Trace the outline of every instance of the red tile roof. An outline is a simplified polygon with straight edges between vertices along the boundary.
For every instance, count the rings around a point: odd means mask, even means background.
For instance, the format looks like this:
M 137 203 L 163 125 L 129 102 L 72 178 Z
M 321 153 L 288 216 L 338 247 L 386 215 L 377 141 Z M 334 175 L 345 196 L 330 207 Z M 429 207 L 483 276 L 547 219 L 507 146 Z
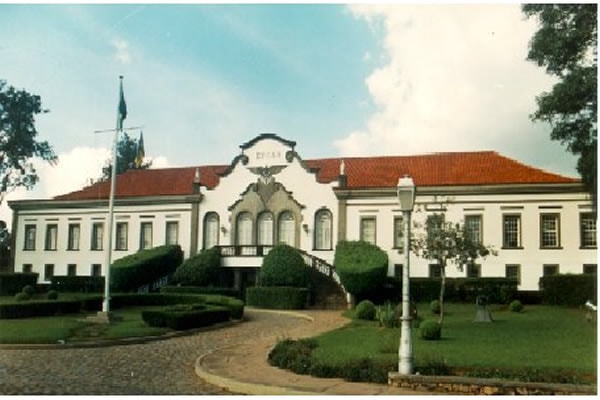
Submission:
M 552 183 L 575 183 L 581 180 L 551 173 L 523 164 L 492 151 L 478 152 L 435 153 L 427 155 L 405 156 L 355 157 L 304 160 L 306 167 L 316 172 L 317 181 L 323 183 L 336 181 L 339 175 L 340 163 L 344 160 L 348 189 L 395 187 L 399 177 L 409 173 L 417 186 L 482 185 Z M 230 166 L 225 165 L 141 170 L 130 170 L 117 177 L 116 192 L 115 196 L 120 198 L 129 197 L 180 195 L 191 194 L 196 168 L 200 169 L 201 184 L 211 189 L 218 185 L 220 179 Z M 56 200 L 87 200 L 108 198 L 110 187 L 110 181 L 93 184 L 81 190 L 55 197 Z

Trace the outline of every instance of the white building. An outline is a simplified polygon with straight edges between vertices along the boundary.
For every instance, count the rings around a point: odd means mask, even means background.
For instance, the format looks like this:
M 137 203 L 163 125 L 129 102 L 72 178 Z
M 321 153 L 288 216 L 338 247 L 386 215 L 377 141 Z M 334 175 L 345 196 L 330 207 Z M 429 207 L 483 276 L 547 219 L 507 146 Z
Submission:
M 273 134 L 263 134 L 240 146 L 241 151 L 229 165 L 127 171 L 116 179 L 115 228 L 112 253 L 113 260 L 145 248 L 172 243 L 180 244 L 187 257 L 214 245 L 223 246 L 223 267 L 231 271 L 232 285 L 252 283 L 263 258 L 259 256 L 274 243 L 285 242 L 332 264 L 335 246 L 339 240 L 365 240 L 375 243 L 389 254 L 388 275 L 397 274 L 404 258 L 401 248 L 401 215 L 396 194 L 397 179 L 408 173 L 417 185 L 414 221 L 423 222 L 427 215 L 443 211 L 447 220 L 464 222 L 486 244 L 494 247 L 499 253 L 480 261 L 478 265 L 463 271 L 449 268 L 447 276 L 518 277 L 520 290 L 537 290 L 539 278 L 545 274 L 568 273 L 597 273 L 596 220 L 590 199 L 579 180 L 539 170 L 492 152 L 443 153 L 413 156 L 358 157 L 303 160 L 295 149 L 295 143 Z M 106 232 L 110 182 L 100 182 L 71 193 L 44 200 L 24 200 L 8 202 L 13 211 L 13 270 L 39 272 L 41 282 L 49 281 L 52 275 L 98 275 L 102 273 L 108 239 Z M 440 270 L 426 260 L 412 257 L 410 274 L 415 277 L 434 277 Z

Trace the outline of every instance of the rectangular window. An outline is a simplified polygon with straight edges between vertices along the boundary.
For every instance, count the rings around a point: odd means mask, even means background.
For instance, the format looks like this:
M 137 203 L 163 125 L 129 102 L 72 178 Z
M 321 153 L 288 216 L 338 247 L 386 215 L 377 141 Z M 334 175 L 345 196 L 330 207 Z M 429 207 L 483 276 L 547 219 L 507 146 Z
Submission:
M 116 237 L 115 250 L 127 250 L 128 244 L 128 222 L 118 222 L 116 225 Z
M 512 214 L 510 215 L 503 215 L 503 247 L 508 249 L 513 248 L 521 248 L 521 214 Z
M 376 217 L 365 217 L 360 219 L 360 240 L 373 244 L 376 244 Z
M 102 273 L 101 268 L 101 264 L 92 264 L 91 267 L 91 276 L 97 277 L 101 276 Z
M 404 226 L 403 219 L 400 215 L 399 217 L 394 217 L 394 248 L 399 250 L 400 254 L 404 252 Z
M 24 250 L 35 250 L 36 244 L 36 225 L 25 225 L 24 244 Z
M 174 245 L 178 244 L 178 222 L 176 221 L 169 221 L 167 222 L 166 223 L 166 237 L 165 244 L 170 245 Z
M 33 265 L 31 264 L 23 264 L 22 272 L 25 273 L 32 273 L 33 271 Z
M 540 248 L 560 248 L 560 214 L 540 214 Z
M 584 264 L 583 267 L 583 274 L 597 274 L 597 264 Z
M 46 228 L 45 250 L 56 250 L 57 248 L 57 240 L 58 226 L 55 224 L 49 224 Z
M 479 264 L 468 264 L 467 267 L 467 278 L 477 278 L 481 277 L 481 265 Z
M 148 249 L 152 248 L 152 234 L 153 236 L 152 222 L 142 222 L 140 225 L 140 249 Z
M 580 213 L 580 238 L 581 248 L 597 248 L 596 233 L 596 218 L 594 213 Z
M 104 223 L 101 222 L 97 222 L 92 224 L 91 241 L 91 250 L 103 250 L 103 237 Z
M 472 242 L 480 244 L 484 243 L 483 242 L 482 233 L 482 215 L 466 215 L 465 218 L 465 229 L 466 235 L 470 238 Z
M 68 264 L 67 269 L 67 275 L 70 276 L 76 276 L 77 274 L 77 268 L 76 264 Z
M 44 269 L 44 280 L 46 281 L 50 281 L 50 280 L 54 275 L 54 265 L 52 264 L 45 264 Z
M 543 267 L 543 276 L 547 276 L 556 275 L 559 273 L 559 265 L 557 264 L 544 264 Z
M 68 229 L 68 250 L 79 250 L 80 234 L 80 224 L 69 224 Z
M 521 271 L 520 265 L 516 264 L 507 264 L 505 267 L 505 277 L 508 278 L 516 279 L 518 284 L 520 284 L 521 280 Z
M 429 264 L 429 277 L 432 278 L 441 278 L 441 266 L 438 264 Z

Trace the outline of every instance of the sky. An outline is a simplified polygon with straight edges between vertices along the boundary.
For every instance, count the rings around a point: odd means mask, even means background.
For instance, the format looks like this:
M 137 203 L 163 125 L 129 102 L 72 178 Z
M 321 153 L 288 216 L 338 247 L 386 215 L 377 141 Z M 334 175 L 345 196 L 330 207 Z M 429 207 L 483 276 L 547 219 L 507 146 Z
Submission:
M 19 189 L 9 194 L 0 207 L 0 219 L 11 220 L 7 200 L 47 198 L 77 190 L 101 175 L 101 169 L 109 157 L 113 134 L 93 131 L 115 128 L 120 74 L 124 76 L 123 84 L 128 111 L 125 127 L 142 127 L 147 160 L 153 160 L 153 168 L 217 164 L 226 166 L 239 152 L 239 145 L 266 131 L 297 142 L 296 150 L 303 159 L 349 156 L 424 154 L 435 152 L 492 150 L 530 165 L 567 176 L 576 176 L 576 159 L 559 143 L 549 139 L 550 125 L 532 122 L 529 117 L 536 109 L 535 96 L 550 90 L 556 81 L 535 64 L 526 60 L 528 43 L 536 28 L 536 20 L 526 20 L 517 3 L 469 3 L 458 5 L 438 3 L 413 6 L 406 4 L 193 4 L 4 4 L 0 5 L 0 78 L 10 85 L 41 96 L 43 106 L 50 111 L 37 117 L 38 140 L 47 140 L 60 158 L 57 166 L 36 162 L 41 182 L 31 191 Z M 139 138 L 140 128 L 127 133 Z

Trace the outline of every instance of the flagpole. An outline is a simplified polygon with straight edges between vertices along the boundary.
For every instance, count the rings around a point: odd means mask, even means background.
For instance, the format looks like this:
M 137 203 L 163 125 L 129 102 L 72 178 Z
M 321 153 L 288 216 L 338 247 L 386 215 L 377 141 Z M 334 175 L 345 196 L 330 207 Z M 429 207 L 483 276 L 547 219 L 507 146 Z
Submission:
M 109 200 L 108 221 L 108 244 L 106 253 L 105 272 L 105 285 L 104 298 L 102 308 L 102 312 L 106 313 L 110 313 L 110 271 L 113 236 L 114 208 L 114 201 L 116 181 L 117 157 L 118 136 L 123 130 L 123 120 L 126 115 L 126 108 L 123 115 L 124 99 L 122 86 L 123 76 L 120 76 L 120 95 L 116 127 L 113 142 L 111 181 Z

